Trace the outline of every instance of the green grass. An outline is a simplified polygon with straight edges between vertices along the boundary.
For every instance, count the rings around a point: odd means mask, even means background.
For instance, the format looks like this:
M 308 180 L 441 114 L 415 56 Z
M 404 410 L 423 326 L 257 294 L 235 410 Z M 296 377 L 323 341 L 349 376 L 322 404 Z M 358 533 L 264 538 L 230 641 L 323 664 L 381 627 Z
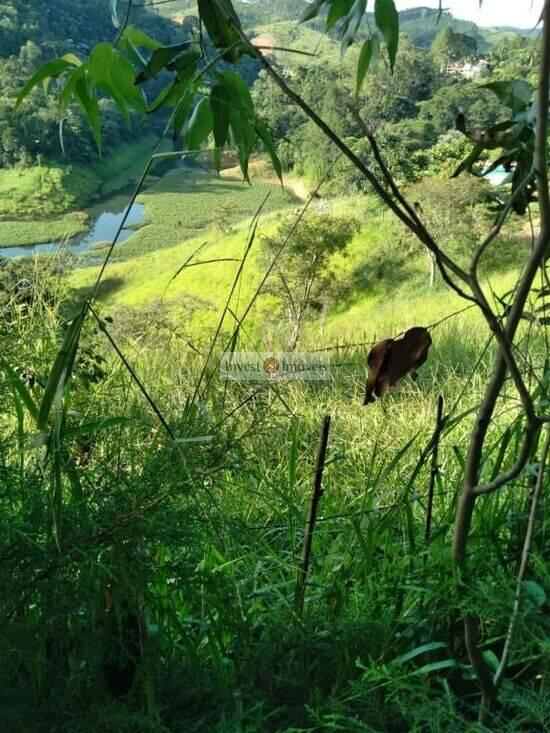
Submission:
M 5 246 L 37 243 L 74 234 L 84 230 L 85 216 L 80 212 L 73 212 L 62 220 L 57 217 L 74 209 L 81 209 L 95 200 L 101 199 L 133 182 L 141 173 L 153 148 L 155 136 L 147 136 L 116 151 L 95 162 L 88 164 L 65 165 L 44 163 L 25 169 L 0 169 L 0 246 Z
M 124 259 L 142 255 L 146 256 L 159 249 L 170 248 L 199 235 L 220 242 L 223 238 L 220 227 L 225 231 L 244 219 L 250 219 L 268 196 L 263 209 L 266 214 L 282 209 L 287 209 L 295 203 L 296 199 L 278 186 L 265 183 L 255 183 L 252 187 L 240 181 L 214 177 L 209 174 L 179 169 L 168 172 L 139 196 L 137 200 L 145 205 L 144 222 L 130 238 L 115 249 L 115 259 Z M 179 254 L 175 252 L 165 257 L 177 261 Z
M 0 248 L 7 246 L 24 246 L 65 239 L 86 231 L 88 218 L 86 212 L 73 212 L 54 219 L 42 221 L 26 220 L 0 220 Z
M 233 324 L 230 314 L 200 391 L 197 410 L 188 406 L 238 265 L 220 262 L 184 270 L 158 302 L 172 275 L 201 242 L 208 242 L 197 259 L 243 256 L 250 216 L 243 208 L 232 234 L 221 235 L 211 228 L 179 244 L 108 266 L 97 307 L 141 381 L 181 442 L 174 446 L 102 333 L 88 319 L 72 388 L 67 427 L 122 414 L 128 422 L 68 441 L 67 453 L 75 458 L 84 500 L 65 479 L 62 506 L 62 557 L 51 538 L 50 466 L 37 468 L 35 444 L 23 439 L 37 432 L 29 415 L 21 426 L 11 389 L 6 389 L 7 416 L 0 429 L 2 448 L 0 527 L 11 561 L 4 563 L 2 610 L 21 609 L 6 625 L 0 657 L 0 688 L 5 691 L 4 714 L 10 726 L 35 733 L 56 728 L 61 708 L 64 730 L 180 733 L 295 733 L 299 731 L 465 731 L 464 712 L 473 719 L 477 700 L 460 639 L 450 545 L 465 452 L 477 405 L 491 372 L 491 349 L 482 355 L 489 331 L 471 310 L 444 323 L 432 332 L 434 344 L 416 382 L 408 378 L 380 404 L 361 406 L 367 348 L 332 351 L 331 382 L 265 384 L 225 383 L 219 379 L 215 360 Z M 344 256 L 331 262 L 341 286 L 325 317 L 311 320 L 300 346 L 314 348 L 393 335 L 411 325 L 427 325 L 465 304 L 440 284 L 429 289 L 426 256 L 401 239 L 402 230 L 368 197 L 332 201 L 333 210 L 360 216 L 363 226 Z M 476 575 L 471 600 L 484 616 L 484 652 L 498 655 L 514 598 L 518 541 L 532 485 L 527 475 L 510 488 L 478 500 L 470 549 Z M 506 710 L 495 718 L 495 730 L 543 731 L 549 702 L 533 680 L 542 668 L 547 625 L 542 610 L 526 598 L 513 652 L 528 680 L 510 679 L 502 694 Z M 49 297 L 17 312 L 7 355 L 19 373 L 37 372 L 31 395 L 39 399 L 65 326 Z M 303 619 L 293 616 L 292 601 L 310 496 L 320 422 L 330 412 L 332 424 Z M 122 662 L 131 659 L 132 643 L 123 644 L 127 608 L 138 608 L 146 629 L 133 692 L 115 701 L 107 690 L 103 662 L 107 650 L 119 649 Z M 518 407 L 511 384 L 491 426 L 483 477 L 510 463 L 516 449 Z M 286 325 L 270 296 L 261 297 L 243 326 L 236 348 L 276 348 L 284 344 Z M 433 433 L 437 399 L 440 394 L 458 422 L 449 422 L 440 445 L 431 542 L 426 546 L 423 537 L 431 462 L 421 456 Z M 257 239 L 230 307 L 241 315 L 262 273 Z M 545 589 L 549 580 L 542 558 L 546 529 L 541 506 L 529 579 Z M 168 191 L 158 218 L 190 209 L 189 193 Z M 84 267 L 71 273 L 72 296 L 96 279 L 97 267 Z M 273 232 L 291 204 L 262 218 L 257 237 Z M 514 273 L 503 268 L 490 274 L 495 289 L 509 289 Z M 535 334 L 526 348 L 535 365 L 543 365 L 544 353 Z M 509 451 L 499 458 L 504 426 L 513 425 Z M 53 260 L 42 258 L 56 288 L 62 287 Z M 101 354 L 103 375 L 94 381 L 94 354 Z M 428 672 L 426 666 L 447 660 L 456 667 Z M 41 270 L 35 284 L 49 290 L 48 272 Z M 39 587 L 29 586 L 29 565 L 40 578 Z M 15 649 L 19 660 L 15 671 L 9 665 Z M 116 618 L 106 612 L 106 602 L 114 604 Z
M 101 295 L 104 304 L 127 325 L 132 319 L 127 313 L 138 314 L 152 308 L 166 319 L 183 324 L 187 333 L 198 340 L 215 327 L 237 271 L 238 262 L 224 262 L 228 258 L 241 259 L 245 248 L 250 220 L 267 189 L 273 191 L 272 207 L 285 205 L 278 188 L 258 183 L 251 189 L 235 182 L 202 177 L 181 179 L 177 172 L 172 172 L 142 196 L 147 224 L 115 250 L 117 256 L 107 269 Z M 401 229 L 372 197 L 359 196 L 331 200 L 332 211 L 343 215 L 352 214 L 360 219 L 362 227 L 343 255 L 335 256 L 330 265 L 338 282 L 325 317 L 313 317 L 305 326 L 300 344 L 304 347 L 345 342 L 370 341 L 400 332 L 414 325 L 428 325 L 463 307 L 463 301 L 446 287 L 438 276 L 435 288 L 430 288 L 428 261 L 423 251 L 408 240 L 403 240 Z M 262 236 L 273 236 L 282 216 L 296 209 L 295 204 L 287 200 L 284 208 L 263 215 L 239 286 L 237 312 L 242 313 L 253 297 L 265 269 L 260 253 Z M 247 322 L 248 334 L 257 341 L 284 343 L 290 327 L 283 311 L 269 292 L 263 292 L 254 304 Z M 233 232 L 221 235 L 213 226 L 217 202 L 225 201 L 229 192 L 234 196 L 233 216 L 242 220 L 231 225 Z M 516 270 L 504 257 L 502 267 L 485 274 L 484 284 L 497 292 L 505 293 L 512 284 Z M 98 266 L 86 266 L 72 272 L 71 284 L 77 294 L 87 293 L 97 274 Z M 482 327 L 480 317 L 473 311 L 460 316 L 464 328 Z M 201 246 L 200 252 L 193 261 L 215 261 L 185 269 L 171 282 L 177 270 Z M 99 250 L 95 255 L 100 258 L 105 251 Z M 506 241 L 506 250 L 514 245 Z M 200 228 L 198 235 L 192 225 Z

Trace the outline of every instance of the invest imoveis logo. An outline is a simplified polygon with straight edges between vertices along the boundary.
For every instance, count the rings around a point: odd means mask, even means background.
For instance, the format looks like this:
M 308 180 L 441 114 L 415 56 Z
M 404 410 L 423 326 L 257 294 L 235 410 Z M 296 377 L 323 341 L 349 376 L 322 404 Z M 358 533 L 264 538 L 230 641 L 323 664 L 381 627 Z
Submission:
M 220 375 L 223 380 L 234 381 L 283 381 L 287 380 L 325 381 L 330 379 L 330 355 L 326 352 L 313 353 L 307 352 L 225 352 L 220 362 Z

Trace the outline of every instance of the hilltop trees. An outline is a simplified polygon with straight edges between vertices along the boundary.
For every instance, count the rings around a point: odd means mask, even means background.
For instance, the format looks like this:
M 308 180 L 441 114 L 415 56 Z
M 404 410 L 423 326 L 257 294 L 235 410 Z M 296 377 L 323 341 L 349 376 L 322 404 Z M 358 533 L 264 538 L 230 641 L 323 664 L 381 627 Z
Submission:
M 452 27 L 448 26 L 441 30 L 432 43 L 431 50 L 434 59 L 438 65 L 440 70 L 446 73 L 450 65 L 457 62 L 474 59 L 477 55 L 478 49 L 477 39 L 472 35 L 453 31 Z
M 336 254 L 343 254 L 355 234 L 359 229 L 359 222 L 351 217 L 339 217 L 321 209 L 317 212 L 309 213 L 301 219 L 299 227 L 296 231 L 296 218 L 292 217 L 282 223 L 274 236 L 263 238 L 263 250 L 266 263 L 270 262 L 277 253 L 282 250 L 276 265 L 276 279 L 272 281 L 271 290 L 283 303 L 291 329 L 287 346 L 294 351 L 300 336 L 301 329 L 309 311 L 324 311 L 330 298 L 330 292 L 335 282 L 335 276 L 330 266 L 331 257 Z M 287 246 L 282 249 L 282 244 L 288 240 Z

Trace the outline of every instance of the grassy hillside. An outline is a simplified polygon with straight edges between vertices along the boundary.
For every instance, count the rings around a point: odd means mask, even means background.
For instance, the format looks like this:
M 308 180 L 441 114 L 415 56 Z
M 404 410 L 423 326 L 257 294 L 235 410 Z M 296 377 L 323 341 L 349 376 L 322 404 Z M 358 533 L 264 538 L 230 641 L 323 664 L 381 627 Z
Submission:
M 267 264 L 261 257 L 262 238 L 274 234 L 281 219 L 299 208 L 294 198 L 274 184 L 256 183 L 251 188 L 237 181 L 214 178 L 205 173 L 193 174 L 176 170 L 167 174 L 138 198 L 145 206 L 145 224 L 127 241 L 117 246 L 103 286 L 102 299 L 108 309 L 120 314 L 130 308 L 137 314 L 154 306 L 167 317 L 185 324 L 186 331 L 201 339 L 216 325 L 245 250 L 251 218 L 269 192 L 256 237 L 239 286 L 239 307 L 243 309 L 253 296 Z M 430 324 L 461 307 L 462 302 L 439 282 L 430 289 L 428 259 L 413 240 L 404 239 L 402 230 L 391 216 L 371 196 L 358 196 L 330 199 L 325 204 L 335 214 L 357 217 L 363 226 L 344 254 L 334 256 L 330 266 L 339 282 L 326 317 L 311 319 L 304 336 L 306 344 L 364 340 L 397 332 L 419 323 Z M 257 299 L 248 321 L 248 329 L 258 337 L 284 341 L 286 327 L 278 311 L 274 314 L 273 296 L 266 292 Z M 497 258 L 487 275 L 493 290 L 505 292 L 513 276 L 513 261 Z M 100 248 L 92 258 L 86 257 L 87 266 L 74 271 L 71 282 L 76 294 L 84 294 L 94 281 L 99 268 L 89 264 L 104 255 Z M 193 262 L 209 262 L 186 268 L 172 281 L 177 270 L 198 250 Z M 516 245 L 509 241 L 505 249 Z
M 80 164 L 64 165 L 46 162 L 29 168 L 0 169 L 0 247 L 34 244 L 72 236 L 86 230 L 87 216 L 81 209 L 95 201 L 105 197 L 133 183 L 143 170 L 155 142 L 155 137 L 150 135 L 123 147 L 113 154 L 105 156 L 90 164 Z

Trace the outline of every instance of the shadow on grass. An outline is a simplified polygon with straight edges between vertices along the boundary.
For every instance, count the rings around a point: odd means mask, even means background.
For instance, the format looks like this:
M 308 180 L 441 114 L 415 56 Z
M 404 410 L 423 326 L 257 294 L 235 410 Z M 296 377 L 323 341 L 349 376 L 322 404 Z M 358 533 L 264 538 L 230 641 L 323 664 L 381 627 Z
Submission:
M 347 310 L 365 297 L 365 293 L 373 293 L 382 289 L 387 293 L 392 293 L 402 286 L 412 274 L 411 271 L 412 261 L 404 256 L 398 258 L 392 257 L 385 259 L 385 252 L 381 251 L 373 256 L 357 265 L 350 273 L 335 289 L 335 299 L 338 310 Z
M 84 302 L 90 295 L 92 290 L 90 285 L 85 287 L 72 288 L 69 292 L 64 305 L 64 309 L 68 315 L 74 315 L 82 306 Z M 101 299 L 111 295 L 121 289 L 125 283 L 124 278 L 116 277 L 106 277 L 99 284 L 96 294 L 97 299 Z

